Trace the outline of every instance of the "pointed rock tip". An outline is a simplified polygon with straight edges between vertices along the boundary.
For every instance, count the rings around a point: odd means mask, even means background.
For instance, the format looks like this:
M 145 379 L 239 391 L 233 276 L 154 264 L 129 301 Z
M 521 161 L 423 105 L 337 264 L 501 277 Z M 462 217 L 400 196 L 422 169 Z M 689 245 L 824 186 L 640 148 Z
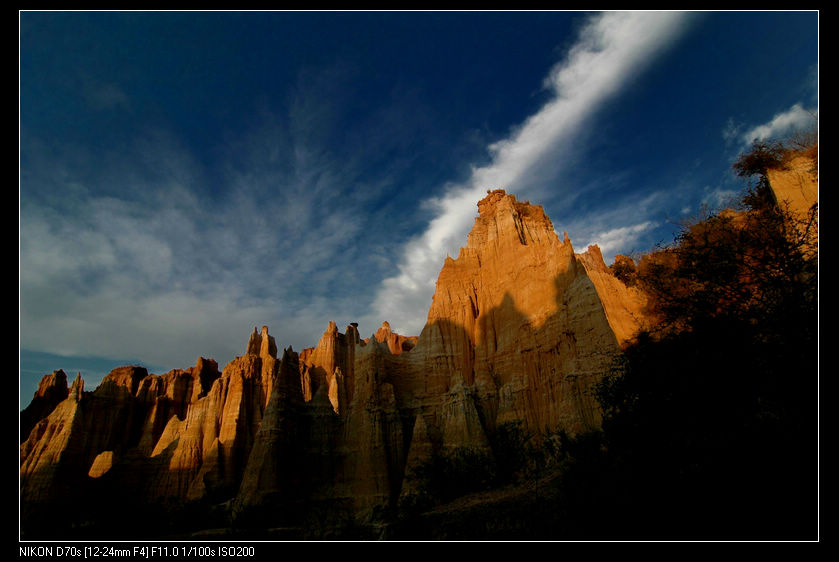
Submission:
M 601 250 L 597 244 L 593 244 L 588 246 L 584 254 L 590 266 L 603 270 L 609 270 L 605 263 Z
M 78 372 L 71 386 L 69 394 L 78 401 L 82 397 L 84 390 L 84 381 L 81 372 Z
M 494 212 L 495 208 L 499 202 L 508 197 L 514 204 L 516 200 L 514 195 L 505 193 L 507 192 L 503 189 L 496 189 L 494 190 L 487 190 L 487 196 L 480 200 L 477 204 L 479 212 L 481 216 Z
M 283 354 L 281 360 L 286 362 L 293 361 L 299 361 L 299 355 L 293 349 L 291 345 L 283 350 Z
M 196 366 L 199 371 L 203 371 L 205 368 L 218 369 L 218 364 L 216 360 L 207 357 L 199 356 L 196 362 Z
M 61 369 L 56 369 L 52 373 L 43 376 L 39 384 L 39 388 L 35 395 L 43 392 L 46 388 L 55 386 L 60 387 L 62 386 L 66 388 L 68 379 L 66 373 Z

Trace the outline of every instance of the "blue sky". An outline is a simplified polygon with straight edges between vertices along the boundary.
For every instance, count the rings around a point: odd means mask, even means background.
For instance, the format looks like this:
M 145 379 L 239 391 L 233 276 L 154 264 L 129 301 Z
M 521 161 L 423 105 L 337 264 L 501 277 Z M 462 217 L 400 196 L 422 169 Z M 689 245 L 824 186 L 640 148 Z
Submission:
M 222 366 L 244 351 L 252 327 L 268 325 L 279 346 L 299 349 L 314 345 L 329 322 L 359 322 L 362 335 L 373 333 L 385 319 L 400 333 L 418 334 L 424 323 L 436 278 L 447 252 L 456 256 L 476 215 L 476 203 L 488 189 L 501 188 L 543 206 L 559 232 L 567 231 L 577 251 L 598 242 L 608 263 L 616 253 L 642 252 L 672 241 L 677 222 L 705 205 L 718 206 L 744 186 L 731 172 L 731 163 L 753 138 L 777 136 L 812 124 L 818 112 L 818 12 L 406 12 L 270 13 L 126 12 L 21 12 L 20 17 L 20 407 L 27 405 L 42 375 L 62 367 L 71 377 L 80 370 L 90 390 L 114 366 L 138 362 L 157 373 L 193 365 L 198 356 L 214 357 Z

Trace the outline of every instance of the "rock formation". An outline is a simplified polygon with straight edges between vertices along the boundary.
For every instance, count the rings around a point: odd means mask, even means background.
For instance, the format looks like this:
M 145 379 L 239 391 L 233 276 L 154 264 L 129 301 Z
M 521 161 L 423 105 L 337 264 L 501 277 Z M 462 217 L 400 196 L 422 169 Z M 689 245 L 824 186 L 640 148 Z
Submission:
M 60 402 L 67 398 L 69 391 L 67 384 L 67 376 L 63 370 L 56 370 L 52 374 L 46 375 L 40 381 L 38 389 L 29 405 L 21 412 L 20 425 L 20 443 L 24 442 L 37 422 L 50 414 Z
M 331 320 L 326 330 L 315 348 L 307 348 L 300 353 L 301 384 L 303 389 L 304 400 L 310 401 L 321 387 L 325 388 L 331 404 L 336 413 L 344 411 L 352 398 L 354 387 L 354 350 L 359 341 L 358 332 L 354 325 L 347 326 L 345 335 L 339 332 L 335 323 Z
M 597 407 L 587 389 L 605 371 L 616 353 L 641 325 L 642 296 L 610 275 L 596 246 L 581 255 L 575 254 L 567 235 L 560 241 L 543 209 L 500 191 L 493 191 L 478 204 L 480 215 L 457 259 L 447 258 L 440 273 L 427 322 L 415 348 L 394 360 L 401 375 L 393 379 L 399 396 L 417 412 L 434 410 L 437 428 L 428 428 L 435 434 L 452 434 L 451 424 L 467 423 L 473 427 L 460 428 L 460 434 L 478 436 L 482 430 L 491 433 L 497 424 L 521 420 L 535 432 L 563 428 L 574 432 L 598 425 Z M 462 415 L 464 406 L 451 408 L 446 401 L 465 403 L 472 400 L 478 416 Z M 450 418 L 456 411 L 459 421 Z
M 804 153 L 791 155 L 782 167 L 767 169 L 767 176 L 773 195 L 778 203 L 787 205 L 789 210 L 797 214 L 806 214 L 813 205 L 818 203 L 818 169 L 811 156 Z
M 776 203 L 788 212 L 799 235 L 810 238 L 813 246 L 817 246 L 818 228 L 818 181 L 817 144 L 805 151 L 791 152 L 785 160 L 782 166 L 767 169 L 766 174 L 772 196 Z
M 85 392 L 80 375 L 68 391 L 63 371 L 45 377 L 32 404 L 22 416 L 21 463 L 21 497 L 25 513 L 60 499 L 73 502 L 91 490 L 106 490 L 150 504 L 183 505 L 193 502 L 229 502 L 229 515 L 239 521 L 328 527 L 336 517 L 371 522 L 412 490 L 417 467 L 435 455 L 465 448 L 492 457 L 492 435 L 500 425 L 516 421 L 535 434 L 562 429 L 572 433 L 596 428 L 601 420 L 591 389 L 642 323 L 642 296 L 612 276 L 595 245 L 576 255 L 567 234 L 560 240 L 543 209 L 496 189 L 478 204 L 479 215 L 457 259 L 445 259 L 425 325 L 419 338 L 395 334 L 386 321 L 370 338 L 362 340 L 354 323 L 341 333 L 331 320 L 316 346 L 296 353 L 289 347 L 278 360 L 277 345 L 266 326 L 250 335 L 245 354 L 231 361 L 220 374 L 216 362 L 201 358 L 194 367 L 157 376 L 139 367 L 122 367 L 111 372 L 94 392 Z
M 61 498 L 72 499 L 84 490 L 85 477 L 102 477 L 124 458 L 133 465 L 137 457 L 150 454 L 161 445 L 164 435 L 187 411 L 190 405 L 201 400 L 219 375 L 215 361 L 201 358 L 195 367 L 187 370 L 175 370 L 162 376 L 149 375 L 143 367 L 121 367 L 110 372 L 94 392 L 85 392 L 81 373 L 76 377 L 66 399 L 37 422 L 21 446 L 21 499 L 28 504 L 36 504 L 43 499 Z
M 301 424 L 303 400 L 297 354 L 289 347 L 283 353 L 261 423 L 255 434 L 236 499 L 236 511 L 258 508 L 264 505 L 273 506 L 284 505 L 290 500 L 297 499 L 301 488 L 300 473 L 297 468 L 303 453 L 301 448 L 303 423 Z
M 385 343 L 390 351 L 392 355 L 398 355 L 403 352 L 410 351 L 417 343 L 419 338 L 416 336 L 405 336 L 392 332 L 389 322 L 384 321 L 379 329 L 371 337 L 380 343 Z M 369 343 L 369 338 L 364 342 Z

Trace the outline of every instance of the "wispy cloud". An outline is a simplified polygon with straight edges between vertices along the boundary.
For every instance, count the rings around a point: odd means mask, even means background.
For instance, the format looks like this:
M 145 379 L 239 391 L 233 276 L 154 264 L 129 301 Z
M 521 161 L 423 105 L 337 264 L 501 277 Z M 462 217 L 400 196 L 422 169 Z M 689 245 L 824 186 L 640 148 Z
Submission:
M 757 126 L 747 127 L 730 120 L 723 131 L 723 137 L 728 141 L 737 144 L 741 148 L 749 146 L 755 141 L 762 141 L 772 139 L 778 139 L 800 130 L 805 130 L 813 125 L 818 117 L 818 108 L 806 108 L 799 102 L 789 108 L 776 114 L 768 121 Z
M 779 137 L 785 135 L 798 129 L 802 129 L 813 123 L 816 115 L 815 110 L 808 110 L 804 108 L 799 104 L 796 104 L 787 110 L 776 115 L 768 122 L 751 129 L 742 135 L 743 142 L 747 144 L 755 140 L 764 140 Z
M 673 210 L 675 201 L 680 199 L 678 192 L 668 185 L 659 189 L 641 190 L 635 191 L 614 200 L 612 205 L 605 207 L 598 207 L 596 212 L 570 213 L 571 218 L 562 224 L 560 231 L 567 231 L 576 252 L 585 251 L 588 246 L 594 244 L 598 245 L 607 265 L 613 261 L 616 254 L 628 255 L 649 250 L 656 245 L 665 241 L 672 231 L 672 226 L 677 219 L 670 214 Z M 593 194 L 596 187 L 587 186 L 587 194 Z
M 657 223 L 653 221 L 644 221 L 639 223 L 598 232 L 593 235 L 590 242 L 580 246 L 577 251 L 585 250 L 590 244 L 597 244 L 607 264 L 613 261 L 616 254 L 623 252 L 631 253 L 639 248 L 635 246 L 642 235 L 656 227 Z
M 159 129 L 128 138 L 125 146 L 109 147 L 95 155 L 76 147 L 52 147 L 47 140 L 27 137 L 22 176 L 20 237 L 21 293 L 21 348 L 64 355 L 134 358 L 171 368 L 188 366 L 200 355 L 215 357 L 222 365 L 242 352 L 253 325 L 268 324 L 281 347 L 314 345 L 331 318 L 343 324 L 358 320 L 366 291 L 369 295 L 387 262 L 382 257 L 386 244 L 365 245 L 368 236 L 375 241 L 387 227 L 364 207 L 388 190 L 388 178 L 362 169 L 360 163 L 339 158 L 312 135 L 315 128 L 324 136 L 335 123 L 315 112 L 323 103 L 306 105 L 292 104 L 287 115 L 262 115 L 259 125 L 240 133 L 212 170 L 198 161 L 173 135 Z M 373 154 L 376 146 L 356 147 Z M 313 98 L 312 92 L 300 92 L 300 98 Z
M 732 189 L 728 189 L 724 187 L 718 187 L 712 188 L 707 185 L 704 191 L 706 193 L 702 199 L 702 204 L 714 210 L 733 207 L 740 192 Z
M 476 213 L 476 203 L 488 189 L 503 187 L 521 196 L 537 195 L 538 170 L 549 162 L 556 164 L 557 148 L 568 142 L 592 113 L 631 80 L 664 48 L 683 31 L 687 18 L 683 13 L 610 12 L 593 17 L 581 30 L 575 43 L 545 79 L 544 85 L 551 93 L 550 100 L 505 138 L 490 145 L 491 163 L 473 169 L 468 181 L 448 187 L 443 195 L 425 201 L 435 213 L 424 232 L 410 240 L 404 247 L 398 273 L 382 281 L 374 305 L 374 314 L 381 318 L 387 317 L 396 330 L 405 333 L 419 333 L 423 325 L 438 272 L 446 253 L 454 254 L 466 236 Z

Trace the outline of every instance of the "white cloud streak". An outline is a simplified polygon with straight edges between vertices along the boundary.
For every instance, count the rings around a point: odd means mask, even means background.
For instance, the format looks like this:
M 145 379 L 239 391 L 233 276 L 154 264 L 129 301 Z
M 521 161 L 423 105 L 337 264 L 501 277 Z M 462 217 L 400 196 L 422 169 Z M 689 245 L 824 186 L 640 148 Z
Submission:
M 439 270 L 447 253 L 454 255 L 465 239 L 476 213 L 476 204 L 488 189 L 503 188 L 520 196 L 531 195 L 536 188 L 532 182 L 538 168 L 565 142 L 569 142 L 585 121 L 607 100 L 612 97 L 684 29 L 686 14 L 663 12 L 608 12 L 592 18 L 581 30 L 576 41 L 562 61 L 553 67 L 543 84 L 552 94 L 551 99 L 506 138 L 490 145 L 491 162 L 485 166 L 474 168 L 468 181 L 450 186 L 443 195 L 426 201 L 436 213 L 424 232 L 410 240 L 404 248 L 398 274 L 382 281 L 372 312 L 379 318 L 387 318 L 396 331 L 407 334 L 417 334 L 423 327 Z
M 381 139 L 365 146 L 359 163 L 349 163 L 319 148 L 323 144 L 313 131 L 327 136 L 333 125 L 310 94 L 323 89 L 302 84 L 299 99 L 310 102 L 292 105 L 287 116 L 270 116 L 232 148 L 230 162 L 215 179 L 223 185 L 209 199 L 194 189 L 207 180 L 208 172 L 174 136 L 158 131 L 134 140 L 127 153 L 116 148 L 97 155 L 80 147 L 63 147 L 57 152 L 28 138 L 22 186 L 20 240 L 20 348 L 66 355 L 139 359 L 170 368 L 188 366 L 200 355 L 215 357 L 223 365 L 242 351 L 253 325 L 268 324 L 281 347 L 314 345 L 330 319 L 341 325 L 357 320 L 363 333 L 371 333 L 386 319 L 401 333 L 418 334 L 423 325 L 438 272 L 447 251 L 453 253 L 463 241 L 475 215 L 476 203 L 488 188 L 504 187 L 518 195 L 533 195 L 540 166 L 555 159 L 556 147 L 571 140 L 589 115 L 628 80 L 681 29 L 684 15 L 661 13 L 610 13 L 590 19 L 564 61 L 551 70 L 544 85 L 553 95 L 543 107 L 503 139 L 489 146 L 490 164 L 474 168 L 468 181 L 448 187 L 443 195 L 423 202 L 434 214 L 425 231 L 397 250 L 381 213 L 372 219 L 365 211 L 368 200 L 394 187 L 385 176 L 356 181 L 366 156 L 382 153 Z M 375 286 L 392 255 L 403 255 L 398 274 Z M 386 112 L 358 133 L 380 131 Z M 108 100 L 130 105 L 113 90 Z
M 797 103 L 788 109 L 775 115 L 772 119 L 765 123 L 752 128 L 745 132 L 740 138 L 743 145 L 747 146 L 756 140 L 759 141 L 782 137 L 795 131 L 805 129 L 813 123 L 817 114 L 817 110 L 809 110 L 804 108 L 801 104 Z

